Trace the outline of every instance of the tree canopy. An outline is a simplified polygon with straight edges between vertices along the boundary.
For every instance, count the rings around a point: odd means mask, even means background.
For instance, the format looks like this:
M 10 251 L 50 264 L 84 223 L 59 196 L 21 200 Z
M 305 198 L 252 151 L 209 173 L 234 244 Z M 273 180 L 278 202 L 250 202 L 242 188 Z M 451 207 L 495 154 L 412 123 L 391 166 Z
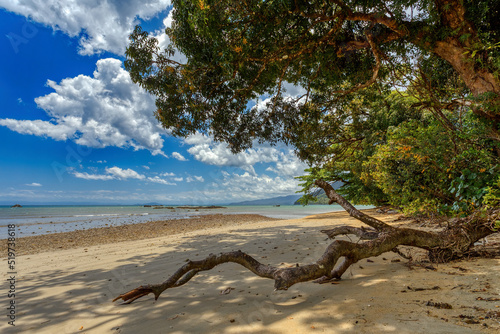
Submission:
M 240 250 L 211 255 L 202 260 L 188 261 L 163 283 L 140 286 L 114 298 L 130 303 L 151 293 L 157 298 L 167 289 L 183 286 L 199 273 L 228 262 L 237 263 L 260 277 L 273 279 L 275 290 L 286 290 L 298 282 L 312 281 L 322 283 L 341 278 L 349 267 L 362 259 L 393 251 L 402 245 L 425 249 L 431 262 L 445 262 L 469 254 L 477 241 L 499 230 L 500 174 L 498 165 L 500 154 L 500 80 L 498 1 L 446 0 L 379 1 L 375 0 L 330 1 L 272 0 L 174 0 L 173 26 L 165 31 L 172 42 L 162 51 L 157 40 L 138 26 L 132 35 L 125 65 L 134 81 L 156 96 L 156 116 L 174 135 L 187 136 L 198 131 L 228 143 L 234 152 L 246 149 L 257 141 L 282 142 L 295 146 L 298 157 L 310 164 L 309 174 L 302 177 L 307 201 L 315 187 L 323 189 L 330 202 L 338 202 L 352 217 L 371 227 L 337 226 L 323 232 L 333 239 L 340 235 L 353 234 L 360 238 L 356 241 L 334 240 L 315 263 L 287 267 L 266 265 Z M 463 215 L 449 220 L 444 228 L 434 231 L 393 226 L 356 209 L 342 195 L 354 202 L 399 205 L 406 211 Z M 174 52 L 181 52 L 188 60 L 184 63 L 175 62 Z M 285 88 L 300 87 L 301 94 L 286 95 Z M 343 181 L 343 186 L 336 192 L 330 181 Z M 266 98 L 266 103 L 258 103 L 258 98 Z
M 500 182 L 498 166 L 500 151 L 500 26 L 497 18 L 500 10 L 498 1 L 458 1 L 450 0 L 378 1 L 222 0 L 173 1 L 173 25 L 165 30 L 171 44 L 162 50 L 157 40 L 139 27 L 131 34 L 125 65 L 134 81 L 156 96 L 157 118 L 175 135 L 184 137 L 199 131 L 229 144 L 234 153 L 249 148 L 256 142 L 283 142 L 294 146 L 299 157 L 311 165 L 310 175 L 303 177 L 306 192 L 314 185 L 313 179 L 338 180 L 345 182 L 340 192 L 357 203 L 389 203 L 417 211 L 422 207 L 443 212 L 467 212 L 483 203 L 483 198 L 494 198 Z M 187 59 L 184 64 L 174 60 L 175 52 L 181 52 Z M 298 88 L 302 93 L 292 96 L 286 93 L 286 88 Z M 259 98 L 265 98 L 267 103 L 259 103 Z

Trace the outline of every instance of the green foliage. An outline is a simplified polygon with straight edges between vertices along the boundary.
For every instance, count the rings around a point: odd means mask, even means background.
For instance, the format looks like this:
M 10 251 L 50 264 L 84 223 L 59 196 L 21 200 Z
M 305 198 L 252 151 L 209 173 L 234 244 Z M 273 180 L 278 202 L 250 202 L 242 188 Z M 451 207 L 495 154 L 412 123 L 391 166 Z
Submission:
M 186 136 L 198 132 L 211 135 L 218 141 L 226 142 L 234 153 L 251 147 L 255 142 L 283 143 L 295 147 L 297 155 L 312 167 L 302 179 L 306 202 L 314 200 L 314 180 L 341 181 L 343 185 L 338 191 L 356 204 L 391 204 L 401 206 L 408 212 L 437 211 L 444 213 L 466 213 L 495 197 L 494 183 L 497 178 L 500 152 L 500 105 L 498 95 L 500 63 L 500 48 L 498 42 L 498 1 L 490 0 L 456 2 L 353 0 L 346 1 L 258 0 L 239 1 L 227 0 L 174 1 L 173 25 L 165 31 L 172 43 L 162 51 L 156 39 L 137 27 L 131 35 L 125 65 L 133 80 L 155 96 L 158 120 L 176 136 Z M 487 80 L 492 88 L 479 87 L 464 67 L 477 72 L 476 78 Z M 300 86 L 305 94 L 295 97 L 287 97 L 285 87 Z M 180 52 L 188 59 L 184 64 L 175 61 L 175 52 Z M 462 50 L 453 58 L 446 54 L 453 49 Z M 266 105 L 257 105 L 260 98 L 268 98 Z M 444 44 L 454 47 L 437 50 L 436 46 Z
M 484 203 L 487 207 L 492 208 L 499 208 L 500 206 L 500 176 L 499 176 L 496 181 L 496 182 L 486 188 L 486 191 L 484 197 Z
M 487 188 L 499 174 L 496 157 L 491 154 L 492 144 L 478 136 L 478 127 L 468 127 L 477 123 L 473 119 L 465 122 L 459 133 L 449 131 L 439 122 L 432 118 L 424 123 L 413 121 L 405 122 L 390 132 L 387 143 L 378 147 L 376 152 L 366 163 L 367 174 L 382 188 L 383 192 L 389 195 L 391 204 L 404 207 L 407 212 L 419 212 L 428 213 L 433 212 L 461 214 L 469 212 L 483 204 L 483 199 Z
M 488 126 L 469 111 L 462 114 L 447 112 L 443 115 L 449 123 L 436 118 L 430 113 L 411 106 L 412 97 L 390 93 L 368 102 L 366 91 L 361 94 L 356 94 L 346 110 L 336 110 L 341 115 L 348 114 L 352 122 L 337 128 L 338 137 L 330 136 L 331 143 L 324 143 L 324 147 L 318 148 L 317 136 L 324 139 L 324 133 L 331 124 L 325 119 L 312 125 L 315 131 L 308 131 L 309 141 L 301 140 L 302 145 L 311 141 L 310 147 L 303 147 L 301 152 L 307 152 L 307 157 L 311 158 L 311 152 L 322 152 L 321 157 L 327 159 L 322 166 L 307 170 L 308 174 L 299 178 L 305 194 L 303 204 L 314 200 L 315 194 L 314 180 L 319 179 L 344 182 L 344 185 L 337 191 L 356 204 L 373 204 L 378 205 L 389 204 L 400 207 L 407 213 L 419 213 L 428 214 L 435 213 L 460 215 L 469 213 L 475 209 L 487 204 L 488 193 L 495 194 L 489 189 L 500 173 L 496 151 L 499 143 L 488 139 Z M 356 105 L 366 108 L 361 114 Z M 364 115 L 359 119 L 354 115 Z

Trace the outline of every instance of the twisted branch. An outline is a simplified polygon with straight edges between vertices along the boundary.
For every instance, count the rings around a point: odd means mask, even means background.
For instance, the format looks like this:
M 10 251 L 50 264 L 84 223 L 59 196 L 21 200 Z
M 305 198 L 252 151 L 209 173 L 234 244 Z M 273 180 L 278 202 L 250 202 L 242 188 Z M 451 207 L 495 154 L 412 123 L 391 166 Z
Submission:
M 317 180 L 316 185 L 324 189 L 330 199 L 342 205 L 351 216 L 374 228 L 373 229 L 359 228 L 344 226 L 322 231 L 331 237 L 342 234 L 355 234 L 368 241 L 357 243 L 341 240 L 336 240 L 329 244 L 321 257 L 315 263 L 289 268 L 276 267 L 269 265 L 265 265 L 240 250 L 217 255 L 211 254 L 205 259 L 197 261 L 188 261 L 163 283 L 141 286 L 118 296 L 113 301 L 122 300 L 126 305 L 153 292 L 156 301 L 161 293 L 170 288 L 178 287 L 188 282 L 200 272 L 210 270 L 221 264 L 230 262 L 239 264 L 246 268 L 259 277 L 274 279 L 274 290 L 286 290 L 297 283 L 315 280 L 315 282 L 323 283 L 340 278 L 345 271 L 353 264 L 364 258 L 373 257 L 393 250 L 399 245 L 414 246 L 430 251 L 430 258 L 440 261 L 444 261 L 461 256 L 472 246 L 475 241 L 495 232 L 488 217 L 478 216 L 465 224 L 464 222 L 439 233 L 435 233 L 405 228 L 394 228 L 357 210 L 341 196 L 324 180 Z M 336 266 L 341 258 L 344 259 Z

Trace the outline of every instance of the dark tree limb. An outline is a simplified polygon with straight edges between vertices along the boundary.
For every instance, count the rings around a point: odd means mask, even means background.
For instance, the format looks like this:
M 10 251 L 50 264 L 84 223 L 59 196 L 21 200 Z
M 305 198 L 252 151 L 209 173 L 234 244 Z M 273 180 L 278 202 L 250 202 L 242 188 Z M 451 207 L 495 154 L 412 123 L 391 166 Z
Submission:
M 261 277 L 272 278 L 276 268 L 262 264 L 250 256 L 240 251 L 222 253 L 218 255 L 211 254 L 203 260 L 197 261 L 188 260 L 186 264 L 176 271 L 171 277 L 161 284 L 149 285 L 141 286 L 117 297 L 112 302 L 121 299 L 127 304 L 132 302 L 137 299 L 150 293 L 154 294 L 156 300 L 163 291 L 169 288 L 178 287 L 186 283 L 195 276 L 198 272 L 210 270 L 218 265 L 229 262 L 238 263 L 251 271 L 255 274 Z
M 276 267 L 269 265 L 265 265 L 240 250 L 217 255 L 211 254 L 203 260 L 195 261 L 189 261 L 161 284 L 144 285 L 116 297 L 113 302 L 120 299 L 127 304 L 151 293 L 155 295 L 155 301 L 167 289 L 181 286 L 191 280 L 198 272 L 210 270 L 223 263 L 236 263 L 246 268 L 256 275 L 265 278 L 273 279 L 275 290 L 286 290 L 295 284 L 300 282 L 313 281 L 323 283 L 340 278 L 351 265 L 362 259 L 377 256 L 395 249 L 401 245 L 417 247 L 429 251 L 430 260 L 436 262 L 442 262 L 461 257 L 472 247 L 475 242 L 495 232 L 493 225 L 498 218 L 500 210 L 480 213 L 463 220 L 456 220 L 442 232 L 430 232 L 406 228 L 395 228 L 375 218 L 369 216 L 356 209 L 333 189 L 328 183 L 320 179 L 315 183 L 325 190 L 329 198 L 342 205 L 351 216 L 365 223 L 374 229 L 369 229 L 344 226 L 322 231 L 331 237 L 343 234 L 354 234 L 367 241 L 353 242 L 342 240 L 336 240 L 329 244 L 321 257 L 315 263 L 289 268 Z
M 322 230 L 319 232 L 325 233 L 330 239 L 334 239 L 337 235 L 346 235 L 351 234 L 356 235 L 359 239 L 364 240 L 371 240 L 375 239 L 379 236 L 379 232 L 374 229 L 370 228 L 360 227 L 360 228 L 349 226 L 340 226 L 332 229 L 326 230 Z
M 367 215 L 363 213 L 358 210 L 350 203 L 337 193 L 334 189 L 329 183 L 325 181 L 320 179 L 315 181 L 316 185 L 324 190 L 328 198 L 330 199 L 329 204 L 337 203 L 345 209 L 351 216 L 372 227 L 378 231 L 390 231 L 395 229 L 387 224 L 373 217 Z

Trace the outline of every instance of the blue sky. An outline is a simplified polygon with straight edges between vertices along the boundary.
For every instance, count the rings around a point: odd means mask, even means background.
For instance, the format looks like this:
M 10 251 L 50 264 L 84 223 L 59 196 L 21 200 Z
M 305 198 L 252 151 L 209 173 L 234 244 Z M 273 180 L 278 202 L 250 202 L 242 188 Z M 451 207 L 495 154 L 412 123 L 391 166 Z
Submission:
M 153 34 L 158 35 L 161 44 L 169 42 L 163 34 L 164 27 L 170 24 L 170 0 L 131 1 L 51 0 L 36 2 L 28 0 L 0 0 L 0 47 L 2 60 L 0 67 L 0 204 L 74 202 L 79 203 L 122 204 L 154 202 L 169 204 L 215 204 L 293 194 L 299 188 L 294 176 L 302 175 L 306 166 L 297 159 L 289 147 L 260 145 L 234 156 L 225 146 L 199 134 L 183 139 L 173 137 L 153 118 L 154 98 L 132 83 L 122 64 L 128 36 L 138 22 Z

